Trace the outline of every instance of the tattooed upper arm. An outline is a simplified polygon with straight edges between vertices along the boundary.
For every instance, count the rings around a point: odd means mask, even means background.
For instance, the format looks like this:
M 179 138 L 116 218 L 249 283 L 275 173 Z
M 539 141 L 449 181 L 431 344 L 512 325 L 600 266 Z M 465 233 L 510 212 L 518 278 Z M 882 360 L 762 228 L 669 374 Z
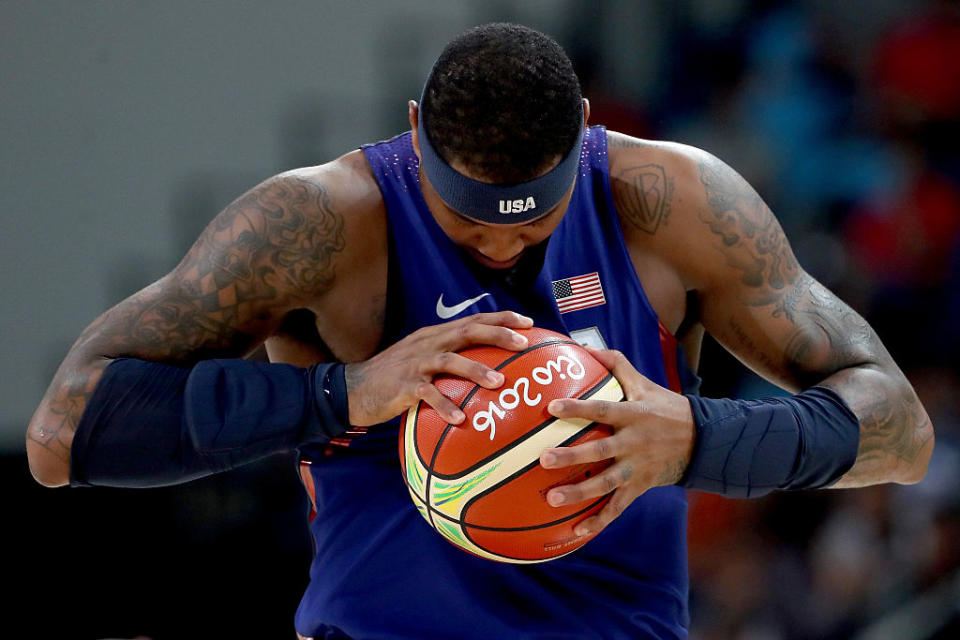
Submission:
M 323 294 L 334 281 L 334 256 L 344 248 L 343 217 L 333 210 L 327 188 L 321 183 L 294 176 L 278 176 L 263 183 L 234 201 L 209 224 L 192 248 L 171 273 L 108 311 L 84 332 L 80 342 L 105 357 L 130 356 L 163 361 L 196 361 L 204 358 L 240 356 L 254 347 L 274 328 L 288 310 Z
M 207 358 L 243 356 L 263 341 L 289 311 L 317 299 L 334 285 L 336 256 L 345 249 L 344 218 L 334 206 L 328 188 L 319 180 L 293 173 L 271 178 L 237 199 L 213 220 L 176 268 L 168 275 L 105 312 L 86 329 L 74 345 L 55 376 L 28 429 L 28 453 L 36 477 L 46 484 L 61 484 L 73 436 L 89 396 L 110 359 L 124 357 L 188 364 Z M 44 466 L 54 469 L 46 477 L 56 479 L 44 482 Z
M 760 301 L 776 298 L 799 277 L 800 269 L 780 225 L 759 195 L 735 172 L 717 159 L 708 156 L 700 161 L 698 168 L 707 206 L 700 209 L 699 216 L 721 244 L 725 260 L 735 271 L 735 275 L 750 292 L 752 301 Z
M 874 334 L 860 316 L 802 270 L 777 219 L 758 194 L 736 172 L 712 156 L 706 155 L 697 162 L 702 201 L 697 214 L 708 250 L 701 254 L 701 269 L 707 270 L 701 299 L 706 328 L 745 362 L 780 385 L 794 390 L 808 386 L 845 367 L 876 362 L 888 357 Z

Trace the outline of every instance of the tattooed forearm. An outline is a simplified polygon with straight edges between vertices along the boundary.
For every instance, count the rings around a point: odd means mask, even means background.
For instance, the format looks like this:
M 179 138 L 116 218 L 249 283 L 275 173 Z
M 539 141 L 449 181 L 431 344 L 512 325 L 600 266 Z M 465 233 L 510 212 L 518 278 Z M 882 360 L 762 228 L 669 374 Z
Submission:
M 929 418 L 909 383 L 897 367 L 866 320 L 817 282 L 806 276 L 809 282 L 796 304 L 795 331 L 788 344 L 787 357 L 797 376 L 807 384 L 818 384 L 832 388 L 846 401 L 860 422 L 860 440 L 856 463 L 837 486 L 850 487 L 889 481 L 915 481 L 925 468 L 932 448 L 933 433 Z M 824 378 L 822 371 L 834 372 Z
M 799 274 L 799 268 L 780 225 L 758 194 L 736 173 L 718 160 L 712 158 L 699 163 L 700 179 L 705 189 L 709 211 L 700 212 L 701 219 L 719 239 L 728 262 L 740 272 L 742 282 L 756 291 L 758 303 L 763 304 L 778 292 L 793 283 Z
M 618 212 L 638 229 L 649 234 L 655 234 L 661 223 L 665 223 L 669 216 L 675 181 L 667 176 L 662 166 L 655 164 L 648 164 L 624 169 L 611 179 L 613 196 Z

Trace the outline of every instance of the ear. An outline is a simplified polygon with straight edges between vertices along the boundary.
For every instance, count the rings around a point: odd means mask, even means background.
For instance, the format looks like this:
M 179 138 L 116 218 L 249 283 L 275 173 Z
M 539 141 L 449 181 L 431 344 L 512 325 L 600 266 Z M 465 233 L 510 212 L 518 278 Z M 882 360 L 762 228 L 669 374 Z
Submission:
M 588 98 L 582 98 L 583 108 L 583 113 L 584 127 L 590 126 L 588 124 L 590 113 L 590 104 Z
M 419 108 L 417 102 L 413 100 L 408 100 L 408 119 L 411 127 L 412 135 L 412 146 L 418 158 L 420 158 L 420 154 L 418 136 L 418 110 Z

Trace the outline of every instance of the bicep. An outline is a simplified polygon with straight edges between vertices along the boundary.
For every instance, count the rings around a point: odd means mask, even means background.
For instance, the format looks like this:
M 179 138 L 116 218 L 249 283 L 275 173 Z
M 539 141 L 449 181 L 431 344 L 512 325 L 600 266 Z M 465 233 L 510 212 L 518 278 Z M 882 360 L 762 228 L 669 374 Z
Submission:
M 700 194 L 696 230 L 702 246 L 700 303 L 704 326 L 718 341 L 749 367 L 781 387 L 794 391 L 808 387 L 845 368 L 869 364 L 887 356 L 875 334 L 863 318 L 800 267 L 780 224 L 769 208 L 747 182 L 719 160 L 706 155 L 699 163 Z
M 53 486 L 66 483 L 72 439 L 90 397 L 109 361 L 123 357 L 186 365 L 205 359 L 244 356 L 267 338 L 289 310 L 318 299 L 333 286 L 334 261 L 344 247 L 343 218 L 331 205 L 331 198 L 322 182 L 285 174 L 268 180 L 233 202 L 213 220 L 177 267 L 169 274 L 111 308 L 85 329 L 59 368 L 27 429 L 27 447 L 31 468 L 39 482 Z
M 727 349 L 746 365 L 773 383 L 793 392 L 812 386 L 843 369 L 881 363 L 889 358 L 876 335 L 864 319 L 825 287 L 802 271 L 795 280 L 764 304 L 753 304 L 749 297 L 733 290 L 704 303 L 704 323 L 708 331 Z
M 333 212 L 326 189 L 319 182 L 293 177 L 276 177 L 265 182 L 234 201 L 210 223 L 187 254 L 170 274 L 115 306 L 95 322 L 82 337 L 87 349 L 105 357 L 134 357 L 157 361 L 190 362 L 208 358 L 242 356 L 263 341 L 278 325 L 287 311 L 322 295 L 333 283 L 333 258 L 343 247 L 343 219 Z

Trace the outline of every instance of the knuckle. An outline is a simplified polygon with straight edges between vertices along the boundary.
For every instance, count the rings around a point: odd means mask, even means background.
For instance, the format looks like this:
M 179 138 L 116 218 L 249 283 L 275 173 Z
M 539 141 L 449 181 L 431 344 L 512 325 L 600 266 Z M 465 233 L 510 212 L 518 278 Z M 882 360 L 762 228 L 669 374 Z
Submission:
M 609 408 L 608 403 L 602 402 L 591 401 L 587 408 L 599 418 L 603 419 L 607 417 L 609 412 Z
M 414 392 L 417 397 L 422 398 L 427 394 L 428 383 L 424 382 L 420 382 L 415 386 Z
M 624 507 L 623 506 L 622 492 L 616 492 L 611 495 L 609 500 L 602 510 L 598 515 L 605 523 L 611 521 L 621 513 Z
M 614 474 L 609 473 L 602 476 L 602 485 L 604 493 L 609 493 L 615 490 L 619 485 L 617 478 Z M 611 499 L 611 504 L 613 501 Z
M 612 457 L 612 449 L 611 444 L 609 441 L 610 437 L 605 437 L 595 441 L 594 447 L 596 455 L 602 460 Z

